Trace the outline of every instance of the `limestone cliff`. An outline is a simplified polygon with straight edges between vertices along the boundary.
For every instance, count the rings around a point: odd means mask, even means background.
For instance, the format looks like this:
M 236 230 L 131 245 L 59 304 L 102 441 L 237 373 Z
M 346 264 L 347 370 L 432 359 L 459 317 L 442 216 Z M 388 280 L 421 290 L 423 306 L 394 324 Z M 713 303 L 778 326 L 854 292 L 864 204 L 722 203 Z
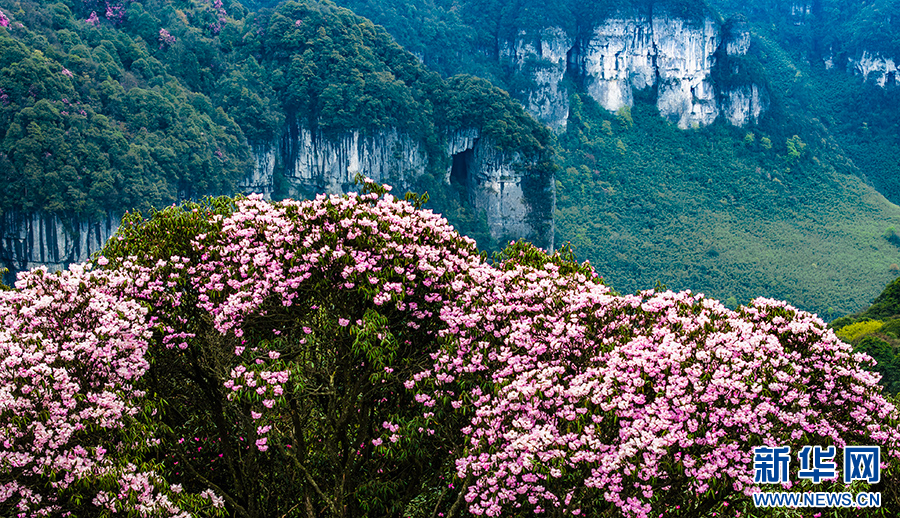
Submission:
M 401 193 L 412 186 L 415 179 L 425 173 L 431 165 L 447 164 L 444 180 L 449 183 L 452 176 L 465 185 L 468 200 L 476 210 L 485 212 L 492 235 L 496 238 L 526 238 L 542 246 L 552 248 L 551 222 L 552 178 L 533 178 L 529 171 L 535 165 L 520 154 L 499 151 L 493 143 L 481 137 L 477 129 L 471 128 L 452 131 L 446 136 L 444 152 L 430 156 L 418 140 L 395 129 L 382 130 L 369 134 L 354 132 L 328 136 L 300 125 L 293 125 L 282 141 L 283 176 L 288 180 L 288 196 L 306 196 L 318 192 L 338 193 L 356 189 L 354 177 L 358 172 L 379 182 L 393 185 Z
M 288 129 L 282 142 L 284 170 L 280 171 L 288 181 L 290 188 L 288 194 L 295 196 L 322 192 L 331 193 L 343 192 L 353 187 L 355 174 L 360 173 L 379 182 L 404 187 L 410 185 L 412 179 L 422 174 L 429 163 L 427 154 L 419 141 L 394 129 L 385 129 L 366 134 L 356 131 L 326 136 L 322 132 L 294 123 Z
M 40 213 L 22 213 L 8 210 L 0 219 L 0 267 L 8 268 L 11 273 L 7 277 L 8 282 L 16 272 L 44 265 L 52 271 L 59 270 L 74 262 L 84 261 L 94 252 L 100 249 L 115 232 L 120 224 L 120 217 L 109 216 L 97 221 L 87 221 L 71 216 Z
M 251 145 L 251 152 L 254 159 L 254 167 L 250 174 L 238 185 L 243 192 L 263 194 L 265 197 L 270 198 L 274 187 L 274 173 L 276 165 L 277 156 L 280 150 L 276 142 Z
M 454 166 L 466 183 L 468 199 L 476 210 L 485 212 L 492 235 L 496 238 L 528 239 L 541 246 L 552 248 L 552 178 L 534 177 L 529 173 L 534 164 L 518 153 L 501 152 L 475 129 L 466 129 L 453 132 L 447 136 L 443 155 L 429 156 L 420 141 L 395 129 L 386 129 L 368 133 L 356 131 L 331 135 L 297 125 L 286 128 L 281 142 L 269 142 L 251 146 L 256 165 L 240 186 L 244 193 L 260 193 L 269 199 L 274 192 L 276 175 L 287 179 L 287 196 L 304 197 L 320 193 L 340 193 L 355 189 L 354 176 L 358 173 L 396 187 L 400 195 L 412 186 L 413 180 L 426 172 L 431 158 L 448 164 L 445 180 L 449 182 Z M 0 221 L 0 264 L 14 273 L 41 265 L 57 270 L 86 259 L 101 248 L 119 226 L 120 218 L 110 216 L 100 221 L 83 221 L 76 218 L 51 214 L 6 212 Z
M 522 31 L 511 41 L 500 41 L 500 58 L 519 74 L 525 75 L 532 86 L 519 94 L 527 110 L 540 120 L 556 130 L 564 130 L 568 111 L 568 95 L 562 85 L 566 73 L 579 80 L 585 91 L 606 109 L 613 111 L 633 104 L 635 90 L 656 89 L 658 107 L 662 115 L 682 128 L 709 125 L 724 113 L 729 123 L 741 126 L 755 121 L 766 108 L 766 96 L 761 85 L 749 84 L 733 90 L 713 83 L 713 72 L 720 59 L 748 53 L 751 37 L 745 26 L 733 31 L 723 31 L 723 27 L 711 17 L 689 20 L 662 13 L 610 18 L 578 37 L 572 37 L 559 27 L 546 28 L 535 36 Z
M 572 49 L 574 41 L 565 31 L 557 27 L 550 27 L 533 36 L 524 31 L 520 31 L 517 38 L 512 41 L 500 42 L 500 58 L 513 66 L 514 70 L 528 79 L 532 84 L 523 100 L 526 110 L 538 120 L 557 131 L 565 131 L 569 110 L 568 94 L 561 84 L 567 71 L 568 52 Z
M 860 75 L 864 81 L 871 81 L 881 87 L 885 87 L 889 85 L 896 85 L 898 81 L 898 69 L 894 59 L 885 56 L 880 53 L 875 52 L 863 51 L 858 59 L 850 59 L 848 65 L 851 72 Z
M 742 75 L 742 67 L 746 66 L 741 61 L 741 57 L 747 55 L 751 44 L 749 25 L 743 20 L 729 20 L 723 28 L 724 40 L 724 55 L 720 52 L 724 62 L 718 64 L 720 81 L 718 85 L 721 113 L 732 126 L 744 126 L 749 122 L 756 123 L 769 106 L 769 98 L 768 93 L 763 87 Z M 724 74 L 722 68 L 727 68 Z
M 545 248 L 553 249 L 552 214 L 554 201 L 553 178 L 528 173 L 534 164 L 520 154 L 499 151 L 489 139 L 481 138 L 477 129 L 456 131 L 448 137 L 447 150 L 452 160 L 446 175 L 448 181 L 452 179 L 465 185 L 469 203 L 477 209 L 484 211 L 492 235 L 498 239 L 516 239 L 524 237 Z

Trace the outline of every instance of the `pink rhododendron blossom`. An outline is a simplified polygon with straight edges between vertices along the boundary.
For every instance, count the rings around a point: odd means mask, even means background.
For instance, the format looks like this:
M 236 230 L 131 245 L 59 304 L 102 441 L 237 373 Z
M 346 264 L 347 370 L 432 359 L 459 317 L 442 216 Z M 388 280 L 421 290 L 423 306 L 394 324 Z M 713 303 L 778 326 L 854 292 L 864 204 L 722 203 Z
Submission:
M 160 48 L 168 47 L 174 45 L 177 39 L 172 35 L 164 28 L 159 30 L 159 34 Z
M 112 268 L 134 280 L 129 295 L 152 308 L 154 355 L 167 360 L 180 379 L 193 380 L 196 371 L 221 384 L 221 390 L 202 391 L 195 382 L 178 384 L 210 408 L 224 408 L 233 421 L 218 423 L 216 413 L 197 412 L 190 425 L 221 437 L 235 451 L 249 452 L 239 459 L 225 455 L 224 463 L 255 462 L 257 466 L 283 465 L 283 475 L 302 482 L 306 478 L 291 461 L 270 463 L 268 459 L 292 453 L 285 444 L 305 444 L 299 454 L 318 469 L 343 470 L 344 461 L 330 460 L 331 451 L 323 445 L 334 432 L 353 439 L 345 453 L 341 442 L 333 449 L 364 464 L 363 471 L 393 478 L 407 461 L 384 460 L 402 452 L 410 429 L 430 438 L 436 433 L 432 427 L 408 425 L 409 419 L 420 419 L 403 384 L 438 347 L 441 310 L 463 289 L 457 278 L 485 265 L 472 240 L 459 236 L 445 219 L 385 193 L 320 196 L 313 200 L 270 203 L 256 195 L 222 203 L 222 210 L 199 204 L 184 208 L 173 207 L 155 215 L 151 221 L 127 220 L 120 228 L 123 240 L 112 240 L 103 253 Z M 177 253 L 136 254 L 144 232 L 159 228 L 178 239 Z M 218 445 L 210 445 L 188 459 L 179 459 L 178 469 L 186 463 L 211 473 Z M 188 233 L 178 234 L 169 223 L 190 220 Z M 257 430 L 257 434 L 233 440 L 234 430 Z M 445 453 L 432 447 L 404 458 Z M 370 442 L 383 452 L 377 458 L 364 451 Z M 342 414 L 333 424 L 320 418 L 329 412 Z M 395 431 L 376 426 L 388 417 Z M 373 300 L 382 293 L 387 295 L 380 310 Z M 352 404 L 338 403 L 346 390 Z M 221 395 L 221 401 L 208 402 L 209 395 Z M 159 379 L 175 375 L 161 369 Z M 177 429 L 176 436 L 191 432 Z M 242 498 L 236 488 L 231 495 Z
M 432 399 L 458 383 L 472 388 L 459 394 L 471 403 L 469 425 L 463 428 L 469 450 L 455 462 L 459 478 L 473 477 L 464 497 L 474 515 L 498 516 L 552 509 L 600 514 L 611 505 L 629 518 L 664 515 L 672 501 L 701 501 L 716 490 L 728 495 L 737 486 L 746 496 L 761 489 L 753 482 L 752 444 L 878 444 L 892 465 L 900 458 L 900 434 L 897 408 L 882 395 L 875 376 L 861 367 L 867 356 L 851 357 L 851 347 L 839 341 L 820 319 L 775 300 L 759 299 L 735 312 L 720 303 L 689 292 L 650 292 L 621 296 L 581 273 L 562 274 L 555 263 L 527 267 L 512 259 L 495 269 L 474 271 L 475 281 L 458 303 L 442 309 L 449 349 L 436 357 L 433 373 L 413 378 L 421 394 L 415 399 L 428 409 Z M 482 393 L 485 377 L 494 387 Z M 452 407 L 465 408 L 457 398 Z
M 135 422 L 144 393 L 133 387 L 150 366 L 145 358 L 151 333 L 146 307 L 123 296 L 131 280 L 117 272 L 90 271 L 89 267 L 73 265 L 66 271 L 50 274 L 44 267 L 19 274 L 14 290 L 0 293 L 0 378 L 0 504 L 17 507 L 20 517 L 42 516 L 62 511 L 60 496 L 84 490 L 85 501 L 114 513 L 134 502 L 146 513 L 161 516 L 185 516 L 166 490 L 166 483 L 157 473 L 146 471 L 129 462 L 117 462 L 120 455 L 140 445 L 126 444 L 112 439 Z M 99 479 L 118 480 L 118 490 L 97 492 Z M 144 446 L 159 445 L 157 438 L 143 436 Z

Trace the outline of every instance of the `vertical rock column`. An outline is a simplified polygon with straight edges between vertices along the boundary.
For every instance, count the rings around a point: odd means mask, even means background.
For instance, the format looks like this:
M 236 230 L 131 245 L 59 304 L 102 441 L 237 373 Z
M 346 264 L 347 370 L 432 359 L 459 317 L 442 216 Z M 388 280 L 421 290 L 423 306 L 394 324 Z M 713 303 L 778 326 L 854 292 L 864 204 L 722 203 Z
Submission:
M 648 18 L 631 18 L 629 19 L 609 19 L 594 29 L 590 38 L 581 42 L 576 51 L 576 60 L 574 64 L 583 80 L 587 93 L 607 110 L 615 111 L 624 106 L 633 106 L 633 88 L 643 89 L 654 85 L 656 80 L 656 51 L 653 41 L 653 29 Z
M 480 137 L 476 129 L 456 131 L 448 137 L 447 151 L 455 165 L 451 165 L 447 172 L 447 181 L 455 180 L 465 182 L 466 194 L 471 205 L 478 211 L 484 211 L 492 236 L 500 240 L 525 238 L 544 248 L 551 249 L 553 245 L 552 241 L 553 179 L 549 177 L 539 177 L 531 174 L 533 164 L 519 154 L 500 151 L 487 139 Z
M 756 123 L 763 112 L 768 108 L 769 102 L 767 91 L 762 87 L 752 82 L 745 81 L 735 84 L 719 85 L 721 92 L 721 110 L 730 125 L 741 127 L 751 123 Z M 748 53 L 751 43 L 751 38 L 749 26 L 746 21 L 738 20 L 729 20 L 724 27 L 724 33 L 725 61 L 718 66 L 726 67 L 734 74 L 739 74 L 743 65 L 740 58 Z
M 500 58 L 512 65 L 516 72 L 523 75 L 532 83 L 533 87 L 524 93 L 523 105 L 531 115 L 557 132 L 564 132 L 569 112 L 568 94 L 562 84 L 567 70 L 567 56 L 575 41 L 560 27 L 551 27 L 542 30 L 537 36 L 531 36 L 521 30 L 513 42 L 500 43 Z
M 357 131 L 325 136 L 319 131 L 297 126 L 294 132 L 285 137 L 285 174 L 295 193 L 339 193 L 353 189 L 353 178 L 358 172 L 381 183 L 387 183 L 400 188 L 406 188 L 414 179 L 425 171 L 428 161 L 427 153 L 418 142 L 394 129 L 386 129 L 367 134 Z
M 719 112 L 716 100 L 716 92 L 710 77 L 715 61 L 715 55 L 720 43 L 718 26 L 710 19 L 705 19 L 701 22 L 689 21 L 679 18 L 653 17 L 653 43 L 657 53 L 657 73 L 659 80 L 657 104 L 660 114 L 684 129 L 697 125 L 702 127 L 713 123 Z

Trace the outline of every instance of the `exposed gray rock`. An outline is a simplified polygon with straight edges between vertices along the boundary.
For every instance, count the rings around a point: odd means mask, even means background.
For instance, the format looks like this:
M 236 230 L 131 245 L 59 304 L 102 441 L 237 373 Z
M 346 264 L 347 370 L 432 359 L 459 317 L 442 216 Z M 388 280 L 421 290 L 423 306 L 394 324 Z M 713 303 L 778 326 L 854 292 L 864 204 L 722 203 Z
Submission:
M 457 130 L 449 135 L 447 141 L 447 154 L 450 156 L 457 154 L 470 149 L 474 149 L 476 140 L 480 137 L 478 130 L 474 128 L 469 128 L 467 129 Z M 449 176 L 450 172 L 448 168 L 447 176 L 447 180 L 449 183 Z
M 6 211 L 0 220 L 0 265 L 14 272 L 27 270 L 43 265 L 52 271 L 62 270 L 73 262 L 81 262 L 100 249 L 119 227 L 121 218 L 111 215 L 98 221 L 86 221 L 70 216 L 42 213 L 23 213 L 16 211 Z
M 465 177 L 467 194 L 472 207 L 484 211 L 492 235 L 495 239 L 524 238 L 546 247 L 552 248 L 550 213 L 541 216 L 539 207 L 549 201 L 534 199 L 525 192 L 529 186 L 538 184 L 538 189 L 552 195 L 552 179 L 530 178 L 526 172 L 532 164 L 520 154 L 500 151 L 488 139 L 480 138 L 477 129 L 459 130 L 449 136 L 447 147 L 450 156 L 463 154 L 467 171 Z M 448 167 L 447 174 L 448 182 L 451 172 Z M 543 190 L 539 187 L 545 183 Z
M 524 104 L 527 111 L 540 121 L 559 133 L 565 130 L 569 111 L 568 95 L 561 83 L 567 71 L 567 53 L 572 48 L 574 41 L 561 27 L 551 27 L 543 30 L 539 35 L 532 37 L 522 30 L 513 42 L 500 42 L 500 58 L 512 64 L 518 73 L 527 75 L 534 86 L 527 92 Z
M 586 91 L 602 106 L 611 111 L 633 104 L 633 88 L 642 89 L 652 86 L 656 81 L 655 52 L 650 21 L 644 17 L 630 19 L 610 19 L 594 29 L 592 36 L 586 41 L 581 41 L 575 51 L 575 63 L 577 74 L 583 78 Z
M 271 143 L 251 145 L 252 154 L 255 160 L 254 168 L 247 178 L 238 185 L 243 192 L 250 192 L 263 194 L 266 199 L 270 199 L 274 183 L 274 172 L 278 149 L 277 143 Z
M 658 86 L 657 106 L 661 114 L 684 128 L 711 124 L 718 115 L 714 89 L 709 77 L 715 62 L 715 53 L 720 42 L 718 26 L 710 18 L 697 23 L 678 18 L 653 17 L 649 18 L 610 19 L 595 29 L 591 38 L 582 44 L 578 54 L 579 74 L 583 77 L 587 92 L 606 109 L 613 111 L 633 104 L 633 90 Z
M 401 187 L 410 185 L 413 179 L 423 173 L 428 163 L 427 154 L 418 141 L 393 129 L 383 130 L 367 135 L 357 131 L 327 137 L 319 131 L 297 126 L 285 138 L 285 176 L 293 188 L 300 193 L 316 192 L 337 193 L 346 191 L 354 185 L 354 175 L 360 173 L 377 181 Z
M 719 105 L 719 88 L 712 80 L 712 72 L 721 48 L 726 56 L 741 56 L 748 52 L 752 40 L 746 22 L 731 21 L 725 31 L 710 17 L 694 21 L 663 15 L 610 18 L 594 28 L 587 37 L 573 38 L 557 27 L 546 28 L 536 36 L 520 31 L 514 41 L 500 43 L 500 59 L 509 64 L 517 73 L 524 74 L 533 86 L 524 99 L 525 108 L 535 117 L 557 131 L 564 130 L 569 107 L 563 80 L 567 72 L 580 78 L 587 93 L 606 109 L 615 111 L 634 103 L 634 91 L 655 87 L 657 92 L 657 105 L 662 115 L 682 128 L 707 125 L 715 121 L 722 109 Z M 729 123 L 743 125 L 760 117 L 756 110 L 765 111 L 766 102 L 755 103 L 745 117 L 741 116 L 741 92 L 723 92 L 729 103 Z M 760 86 L 754 88 L 759 97 Z
M 857 59 L 849 59 L 849 67 L 852 72 L 862 76 L 863 81 L 872 81 L 881 87 L 884 87 L 889 84 L 896 84 L 898 79 L 898 70 L 894 59 L 884 56 L 879 53 L 874 53 L 867 51 L 863 51 L 862 55 Z
M 744 21 L 730 21 L 727 25 L 727 35 L 725 43 L 726 53 L 729 56 L 742 56 L 748 53 L 751 42 L 751 37 L 748 23 Z
M 710 77 L 715 61 L 715 53 L 720 43 L 719 27 L 710 19 L 704 19 L 701 25 L 678 18 L 653 18 L 653 42 L 656 52 L 656 73 L 659 81 L 657 105 L 661 114 L 684 129 L 696 125 L 703 126 L 711 124 L 718 115 L 719 111 L 716 101 L 716 92 Z
M 768 98 L 764 91 L 754 84 L 740 86 L 728 91 L 723 94 L 722 111 L 729 123 L 734 126 L 744 126 L 750 122 L 754 123 L 758 122 L 760 116 L 768 107 Z

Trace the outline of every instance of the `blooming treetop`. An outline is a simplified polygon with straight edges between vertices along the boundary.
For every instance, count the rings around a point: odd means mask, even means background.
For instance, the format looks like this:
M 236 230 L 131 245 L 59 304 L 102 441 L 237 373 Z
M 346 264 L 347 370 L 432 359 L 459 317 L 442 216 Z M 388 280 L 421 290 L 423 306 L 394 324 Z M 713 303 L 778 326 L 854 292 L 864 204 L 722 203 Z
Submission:
M 307 494 L 316 512 L 333 516 L 389 515 L 399 513 L 420 487 L 404 483 L 405 477 L 434 477 L 448 451 L 427 442 L 436 432 L 424 423 L 412 395 L 401 383 L 430 363 L 430 354 L 437 351 L 441 309 L 467 288 L 468 270 L 486 267 L 473 241 L 458 235 L 444 219 L 387 193 L 389 189 L 367 181 L 367 193 L 270 203 L 258 196 L 166 209 L 149 220 L 128 219 L 97 261 L 134 279 L 132 297 L 150 304 L 154 335 L 150 353 L 160 374 L 154 389 L 170 401 L 182 401 L 178 422 L 172 422 L 174 448 L 186 487 L 194 482 L 220 489 L 227 503 L 243 516 L 280 515 L 296 504 L 297 494 Z M 214 438 L 191 451 L 184 446 L 201 437 Z
M 20 274 L 14 290 L 0 292 L 0 440 L 0 513 L 14 510 L 19 517 L 28 517 L 90 509 L 131 515 L 186 516 L 183 505 L 187 495 L 174 496 L 150 464 L 140 461 L 142 454 L 156 444 L 138 424 L 143 393 L 132 385 L 147 371 L 146 351 L 150 332 L 146 319 L 147 309 L 116 294 L 129 282 L 117 272 L 92 272 L 77 264 L 66 271 L 51 275 L 43 268 Z M 210 501 L 221 506 L 217 496 L 209 492 Z
M 881 394 L 877 376 L 861 368 L 872 360 L 839 341 L 820 319 L 775 300 L 759 299 L 735 312 L 699 294 L 648 291 L 621 297 L 582 272 L 561 274 L 557 262 L 526 265 L 514 257 L 498 269 L 476 270 L 472 288 L 454 305 L 444 308 L 446 351 L 436 356 L 433 369 L 411 379 L 406 386 L 417 389 L 428 413 L 434 401 L 452 394 L 452 407 L 468 410 L 467 447 L 457 461 L 458 476 L 471 481 L 464 494 L 473 515 L 522 516 L 548 511 L 596 516 L 615 508 L 630 517 L 657 517 L 681 503 L 689 516 L 702 516 L 708 510 L 739 516 L 734 503 L 757 491 L 750 465 L 753 445 L 862 444 L 880 445 L 894 474 L 900 454 L 897 408 Z

